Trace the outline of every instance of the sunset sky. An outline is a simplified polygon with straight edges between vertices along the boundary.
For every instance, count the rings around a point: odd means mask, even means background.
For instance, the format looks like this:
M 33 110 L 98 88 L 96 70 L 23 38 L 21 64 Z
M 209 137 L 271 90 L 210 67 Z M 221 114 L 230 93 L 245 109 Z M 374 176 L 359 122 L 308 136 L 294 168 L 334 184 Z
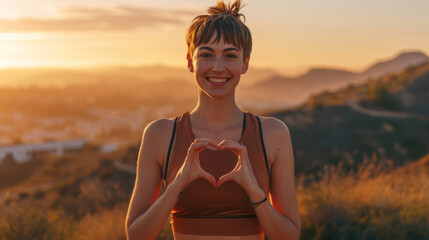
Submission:
M 214 4 L 216 0 L 165 0 L 153 1 L 109 0 L 99 1 L 77 0 L 7 0 L 0 2 L 0 68 L 32 66 L 71 66 L 75 67 L 104 64 L 139 65 L 150 65 L 159 64 L 185 67 L 186 48 L 184 38 L 187 26 L 197 14 L 205 13 L 206 8 Z M 377 60 L 392 57 L 404 50 L 418 50 L 429 53 L 429 0 L 364 0 L 354 1 L 337 0 L 299 1 L 269 0 L 265 1 L 248 0 L 242 2 L 246 5 L 242 10 L 246 17 L 246 22 L 253 34 L 254 46 L 251 62 L 253 66 L 273 68 L 292 73 L 310 66 L 340 67 L 352 70 L 360 70 Z

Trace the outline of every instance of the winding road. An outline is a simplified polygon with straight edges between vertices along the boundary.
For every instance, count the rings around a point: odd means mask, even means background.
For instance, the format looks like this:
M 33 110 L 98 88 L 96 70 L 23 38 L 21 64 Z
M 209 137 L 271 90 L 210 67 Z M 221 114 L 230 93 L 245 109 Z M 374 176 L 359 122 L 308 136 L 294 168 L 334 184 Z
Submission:
M 364 108 L 356 103 L 355 101 L 351 100 L 346 100 L 346 105 L 350 107 L 353 110 L 362 114 L 368 115 L 374 117 L 394 118 L 405 119 L 415 119 L 423 121 L 428 121 L 429 117 L 424 115 L 414 114 L 403 112 L 385 111 L 375 110 Z

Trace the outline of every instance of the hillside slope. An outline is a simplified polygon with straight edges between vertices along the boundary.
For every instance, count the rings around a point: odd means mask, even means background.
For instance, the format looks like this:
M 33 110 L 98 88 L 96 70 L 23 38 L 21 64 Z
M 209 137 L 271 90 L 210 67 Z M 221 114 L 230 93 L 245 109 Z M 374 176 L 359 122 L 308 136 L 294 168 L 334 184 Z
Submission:
M 301 239 L 417 239 L 426 239 L 429 235 L 429 204 L 427 200 L 429 196 L 429 154 L 397 169 L 392 169 L 388 163 L 380 161 L 375 158 L 369 159 L 360 165 L 356 173 L 346 174 L 340 166 L 335 168 L 324 168 L 320 181 L 304 184 L 305 176 L 301 177 L 298 185 L 297 192 L 302 222 L 302 228 Z
M 358 85 L 349 85 L 348 87 L 334 91 L 326 91 L 310 97 L 300 108 L 305 109 L 312 109 L 316 107 L 327 106 L 340 106 L 345 105 L 348 100 L 352 100 L 367 108 L 378 110 L 385 110 L 412 113 L 415 114 L 429 115 L 429 108 L 427 103 L 429 102 L 429 61 L 422 64 L 404 69 L 400 71 L 380 77 Z
M 296 161 L 296 172 L 315 173 L 325 165 L 336 165 L 341 162 L 350 169 L 355 169 L 358 164 L 363 161 L 365 156 L 370 156 L 375 153 L 381 158 L 387 160 L 392 160 L 395 166 L 400 166 L 429 152 L 429 91 L 429 62 L 417 66 L 408 68 L 396 74 L 391 74 L 358 86 L 352 86 L 333 92 L 326 92 L 312 97 L 303 105 L 295 109 L 271 114 L 286 123 L 291 133 Z M 390 114 L 381 114 L 377 116 L 358 111 L 347 105 L 347 101 L 352 101 L 358 104 L 363 108 L 375 111 L 391 112 L 407 114 L 411 117 L 396 117 Z

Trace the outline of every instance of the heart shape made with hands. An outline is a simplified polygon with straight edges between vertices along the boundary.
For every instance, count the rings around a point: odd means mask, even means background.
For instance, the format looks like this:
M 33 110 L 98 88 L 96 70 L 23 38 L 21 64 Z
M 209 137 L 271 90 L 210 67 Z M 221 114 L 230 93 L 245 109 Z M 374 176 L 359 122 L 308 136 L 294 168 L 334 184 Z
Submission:
M 220 177 L 229 173 L 235 168 L 238 162 L 238 156 L 234 154 L 231 150 L 223 151 L 209 150 L 205 150 L 200 153 L 200 165 L 203 170 L 210 174 L 214 176 L 215 180 L 218 181 Z
M 231 140 L 224 140 L 218 144 L 217 149 L 213 150 L 208 148 L 204 149 L 203 151 L 199 153 L 200 165 L 203 170 L 212 175 L 215 179 L 217 181 L 223 176 L 229 173 L 234 170 L 238 163 L 238 158 L 237 154 L 232 151 L 237 149 L 237 147 L 243 146 L 239 143 Z

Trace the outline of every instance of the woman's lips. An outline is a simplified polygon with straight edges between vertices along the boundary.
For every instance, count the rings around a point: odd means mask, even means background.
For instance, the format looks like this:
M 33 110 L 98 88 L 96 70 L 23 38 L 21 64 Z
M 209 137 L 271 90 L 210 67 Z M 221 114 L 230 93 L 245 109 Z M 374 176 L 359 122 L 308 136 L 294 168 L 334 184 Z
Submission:
M 225 82 L 230 79 L 228 78 L 222 78 L 208 77 L 207 79 L 212 82 L 221 83 Z
M 220 87 L 225 85 L 228 80 L 230 80 L 230 78 L 222 78 L 208 77 L 206 78 L 211 85 L 214 86 Z

